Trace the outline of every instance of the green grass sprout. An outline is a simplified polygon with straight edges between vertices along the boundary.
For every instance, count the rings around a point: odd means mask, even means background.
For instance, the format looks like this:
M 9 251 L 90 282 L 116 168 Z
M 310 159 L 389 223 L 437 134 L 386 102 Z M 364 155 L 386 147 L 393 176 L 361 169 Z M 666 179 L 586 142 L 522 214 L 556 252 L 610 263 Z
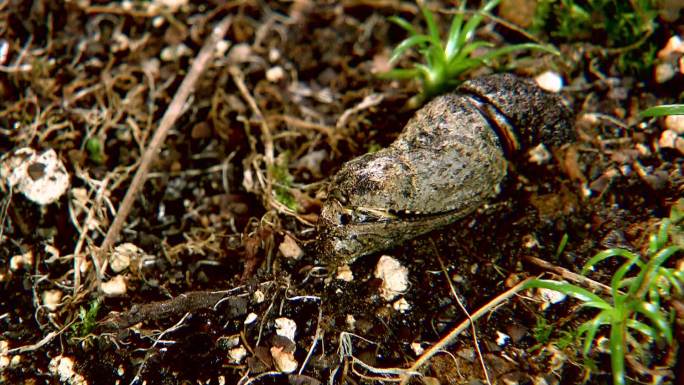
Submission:
M 384 78 L 405 79 L 419 79 L 422 85 L 422 91 L 409 105 L 416 106 L 439 94 L 447 91 L 455 87 L 463 81 L 463 76 L 468 72 L 481 66 L 489 64 L 492 60 L 510 53 L 523 50 L 537 50 L 558 55 L 558 51 L 554 47 L 531 43 L 514 44 L 491 50 L 479 56 L 474 56 L 476 51 L 483 48 L 491 48 L 495 45 L 489 42 L 474 40 L 476 30 L 486 15 L 499 4 L 500 0 L 489 0 L 481 9 L 477 11 L 466 21 L 464 17 L 466 12 L 465 1 L 462 1 L 452 20 L 444 45 L 438 27 L 433 14 L 425 7 L 421 7 L 421 11 L 428 29 L 428 34 L 421 33 L 407 21 L 399 17 L 391 17 L 390 20 L 409 33 L 409 37 L 402 41 L 393 51 L 389 62 L 394 65 L 410 48 L 416 48 L 423 58 L 424 63 L 413 63 L 412 68 L 400 69 L 393 69 L 380 76 Z
M 97 322 L 96 318 L 100 308 L 101 304 L 100 300 L 97 299 L 90 302 L 88 310 L 81 306 L 79 310 L 79 321 L 72 325 L 72 329 L 77 335 L 82 337 L 88 335 L 94 328 Z
M 631 332 L 638 332 L 652 341 L 665 341 L 670 344 L 673 342 L 673 316 L 665 313 L 661 304 L 661 299 L 672 294 L 680 296 L 684 293 L 684 272 L 663 266 L 671 256 L 684 251 L 684 247 L 670 242 L 670 233 L 671 219 L 665 219 L 657 232 L 649 238 L 648 259 L 643 259 L 638 255 L 625 249 L 615 248 L 605 250 L 597 254 L 584 265 L 583 274 L 591 270 L 599 263 L 610 258 L 621 257 L 626 261 L 618 268 L 611 280 L 611 299 L 603 298 L 581 287 L 564 282 L 536 279 L 526 284 L 530 288 L 544 288 L 557 291 L 582 301 L 585 307 L 593 308 L 599 311 L 595 317 L 583 323 L 578 329 L 578 337 L 584 337 L 583 354 L 587 358 L 601 325 L 610 325 L 609 340 L 614 385 L 625 385 L 625 352 L 629 341 L 636 341 Z
M 658 117 L 670 115 L 684 115 L 684 104 L 672 104 L 668 105 L 663 105 L 651 107 L 641 112 L 640 115 L 642 117 Z

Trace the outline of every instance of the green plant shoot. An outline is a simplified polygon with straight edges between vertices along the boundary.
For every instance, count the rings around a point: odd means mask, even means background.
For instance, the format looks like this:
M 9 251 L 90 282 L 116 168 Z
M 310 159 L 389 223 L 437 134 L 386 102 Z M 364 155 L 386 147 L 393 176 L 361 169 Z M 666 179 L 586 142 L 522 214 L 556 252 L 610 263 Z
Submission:
M 422 85 L 422 92 L 409 104 L 416 106 L 437 95 L 453 88 L 462 82 L 466 73 L 483 65 L 488 65 L 492 60 L 516 51 L 527 50 L 536 50 L 558 54 L 555 48 L 534 43 L 515 44 L 491 50 L 479 56 L 475 56 L 476 50 L 494 47 L 492 43 L 474 40 L 476 30 L 486 15 L 499 4 L 500 0 L 490 0 L 468 20 L 464 19 L 466 2 L 462 1 L 451 23 L 445 43 L 442 42 L 438 26 L 432 13 L 426 7 L 420 7 L 427 26 L 428 34 L 420 33 L 407 21 L 399 17 L 393 17 L 389 19 L 408 32 L 410 36 L 404 40 L 394 49 L 389 62 L 394 63 L 410 49 L 416 47 L 423 58 L 424 63 L 413 63 L 412 68 L 404 69 L 395 69 L 380 75 L 385 78 L 404 79 L 419 79 Z

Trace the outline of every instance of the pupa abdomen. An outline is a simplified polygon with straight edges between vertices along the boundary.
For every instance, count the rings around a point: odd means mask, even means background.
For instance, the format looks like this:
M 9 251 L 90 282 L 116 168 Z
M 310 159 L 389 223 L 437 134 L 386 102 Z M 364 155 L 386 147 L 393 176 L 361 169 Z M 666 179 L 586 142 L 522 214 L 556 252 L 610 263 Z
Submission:
M 318 249 L 327 261 L 348 263 L 361 256 L 384 249 L 462 218 L 478 208 L 498 193 L 499 186 L 506 174 L 507 156 L 543 143 L 548 146 L 556 146 L 572 139 L 571 114 L 558 96 L 545 92 L 532 82 L 509 74 L 500 74 L 467 81 L 453 93 L 437 97 L 416 112 L 397 139 L 388 147 L 377 152 L 358 157 L 347 162 L 333 178 L 328 190 L 328 197 L 318 222 L 319 236 Z

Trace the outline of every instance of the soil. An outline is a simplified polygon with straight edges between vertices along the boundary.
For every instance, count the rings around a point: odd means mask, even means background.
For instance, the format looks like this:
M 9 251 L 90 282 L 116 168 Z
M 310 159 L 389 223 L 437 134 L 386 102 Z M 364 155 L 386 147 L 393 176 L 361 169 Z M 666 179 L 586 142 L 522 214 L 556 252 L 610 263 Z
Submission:
M 413 112 L 405 104 L 419 89 L 418 82 L 381 80 L 376 74 L 387 69 L 390 52 L 407 35 L 387 18 L 397 15 L 420 24 L 420 11 L 414 3 L 395 1 L 289 2 L 213 1 L 170 8 L 162 2 L 10 1 L 0 5 L 0 45 L 9 47 L 0 75 L 0 152 L 8 156 L 19 148 L 54 149 L 70 174 L 70 189 L 54 203 L 41 205 L 6 189 L 0 207 L 0 383 L 179 384 L 377 384 L 397 381 L 396 369 L 410 367 L 421 353 L 467 318 L 458 301 L 471 313 L 529 276 L 559 277 L 533 261 L 535 257 L 575 273 L 599 251 L 616 246 L 644 254 L 649 236 L 684 192 L 682 152 L 659 144 L 665 128 L 664 119 L 641 119 L 637 113 L 651 106 L 676 102 L 684 84 L 684 73 L 658 84 L 650 72 L 635 75 L 618 72 L 617 56 L 594 42 L 557 42 L 561 56 L 526 52 L 468 74 L 473 77 L 500 70 L 531 77 L 548 69 L 561 73 L 567 84 L 560 93 L 575 112 L 577 141 L 552 150 L 551 160 L 537 164 L 525 153 L 514 155 L 498 198 L 461 221 L 378 254 L 361 258 L 350 266 L 354 279 L 346 281 L 315 252 L 316 222 L 329 180 L 345 161 L 391 143 Z M 531 290 L 509 299 L 476 322 L 476 337 L 469 328 L 442 352 L 429 360 L 410 384 L 484 384 L 483 364 L 492 384 L 602 384 L 612 382 L 609 353 L 598 347 L 584 358 L 580 343 L 561 343 L 593 314 L 571 298 L 545 307 L 538 293 Z M 94 260 L 150 138 L 215 22 L 232 14 L 229 31 L 159 153 L 116 245 L 130 243 L 139 251 L 121 273 L 106 268 L 99 279 Z M 684 364 L 676 345 L 643 343 L 644 353 L 629 352 L 627 375 L 634 382 L 674 383 Z M 380 296 L 382 281 L 374 277 L 375 266 L 382 255 L 392 256 L 408 269 L 409 289 L 390 302 Z M 524 41 L 524 34 L 488 19 L 477 35 L 498 44 Z M 660 50 L 671 36 L 684 33 L 684 16 L 670 22 L 660 18 L 648 43 Z M 618 261 L 607 261 L 587 277 L 609 285 Z M 97 281 L 123 277 L 125 295 L 106 295 Z M 294 340 L 276 334 L 276 320 L 284 317 L 296 322 Z M 448 29 L 450 5 L 430 2 L 443 28 Z M 296 359 L 297 369 L 288 374 L 274 358 Z M 90 326 L 82 318 L 93 303 L 100 304 Z M 52 308 L 45 293 L 57 293 L 61 296 Z M 540 325 L 546 323 L 550 335 L 540 341 Z M 399 297 L 408 302 L 408 309 L 396 310 Z M 242 78 L 250 95 L 238 89 Z M 269 168 L 269 145 L 275 155 Z M 400 60 L 406 67 L 416 56 Z M 230 358 L 242 348 L 246 356 Z

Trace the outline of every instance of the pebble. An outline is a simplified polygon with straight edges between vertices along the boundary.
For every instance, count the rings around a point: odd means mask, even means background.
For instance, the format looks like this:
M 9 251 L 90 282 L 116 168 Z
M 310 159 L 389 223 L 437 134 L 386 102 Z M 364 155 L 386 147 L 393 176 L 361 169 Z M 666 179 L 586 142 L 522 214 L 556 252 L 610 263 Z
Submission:
M 557 73 L 553 71 L 547 71 L 535 77 L 535 80 L 539 87 L 547 91 L 556 93 L 560 91 L 563 87 L 563 78 Z
M 126 293 L 127 289 L 126 282 L 122 275 L 117 275 L 108 281 L 104 282 L 100 285 L 100 289 L 106 297 L 113 297 L 120 296 Z
M 561 302 L 567 298 L 567 295 L 557 291 L 549 289 L 543 288 L 539 288 L 538 293 L 539 297 L 541 298 L 543 302 L 541 306 L 542 310 L 544 310 L 548 308 L 550 304 L 555 304 Z
M 65 166 L 58 157 L 56 152 L 52 149 L 47 150 L 40 154 L 31 148 L 25 147 L 14 152 L 0 161 L 0 178 L 4 180 L 4 184 L 13 188 L 15 192 L 20 192 L 30 200 L 40 205 L 46 205 L 57 201 L 67 190 L 70 184 L 70 178 Z
M 680 135 L 684 134 L 684 115 L 669 115 L 665 117 L 664 122 L 665 128 L 673 131 Z
M 296 322 L 291 319 L 284 317 L 279 317 L 275 321 L 276 334 L 280 336 L 285 337 L 294 342 L 295 335 L 297 327 Z
M 257 320 L 258 316 L 255 313 L 251 312 L 253 313 L 249 313 L 245 319 L 244 323 L 245 325 L 250 324 Z
M 130 262 L 132 258 L 137 257 L 138 259 L 145 254 L 142 249 L 135 245 L 127 242 L 122 244 L 115 247 L 112 253 L 109 258 L 110 267 L 113 272 L 118 273 L 126 269 L 130 266 Z
M 350 282 L 353 281 L 354 277 L 351 269 L 350 266 L 345 264 L 346 265 L 339 266 L 337 270 L 336 279 L 341 280 L 346 282 Z
M 230 362 L 234 364 L 240 364 L 242 361 L 247 355 L 247 350 L 241 344 L 240 346 L 233 348 L 228 351 L 228 355 L 229 361 Z
M 387 301 L 389 301 L 408 289 L 409 282 L 408 279 L 408 274 L 409 270 L 405 267 L 401 265 L 399 261 L 389 256 L 384 255 L 380 258 L 376 266 L 374 274 L 375 277 L 381 279 L 383 283 L 380 289 L 380 296 Z
M 294 239 L 290 236 L 286 234 L 284 237 L 283 242 L 281 242 L 278 248 L 280 252 L 284 257 L 288 259 L 299 260 L 305 254 L 301 248 Z
M 72 385 L 87 385 L 88 383 L 83 376 L 74 371 L 74 362 L 72 358 L 59 355 L 52 359 L 49 364 L 49 371 L 54 375 L 58 376 L 60 381 Z
M 276 67 L 269 68 L 266 72 L 266 79 L 272 83 L 276 83 L 282 80 L 285 76 L 285 72 L 281 66 L 274 66 Z
M 408 302 L 403 296 L 399 300 L 395 301 L 392 305 L 393 309 L 402 313 L 406 312 L 406 311 L 410 310 L 411 306 Z
M 20 269 L 29 267 L 33 265 L 33 254 L 30 250 L 23 254 L 16 255 L 10 258 L 10 271 L 16 271 Z
M 63 294 L 60 290 L 47 290 L 42 293 L 42 298 L 43 306 L 49 310 L 47 311 L 54 312 L 58 307 Z
M 270 348 L 271 355 L 274 361 L 275 366 L 278 371 L 285 373 L 291 373 L 295 371 L 298 367 L 298 363 L 294 356 L 293 352 L 285 352 L 283 347 L 275 346 Z
M 678 139 L 678 135 L 675 131 L 671 130 L 667 130 L 663 131 L 658 141 L 658 143 L 659 147 L 664 148 L 675 148 L 677 139 Z

